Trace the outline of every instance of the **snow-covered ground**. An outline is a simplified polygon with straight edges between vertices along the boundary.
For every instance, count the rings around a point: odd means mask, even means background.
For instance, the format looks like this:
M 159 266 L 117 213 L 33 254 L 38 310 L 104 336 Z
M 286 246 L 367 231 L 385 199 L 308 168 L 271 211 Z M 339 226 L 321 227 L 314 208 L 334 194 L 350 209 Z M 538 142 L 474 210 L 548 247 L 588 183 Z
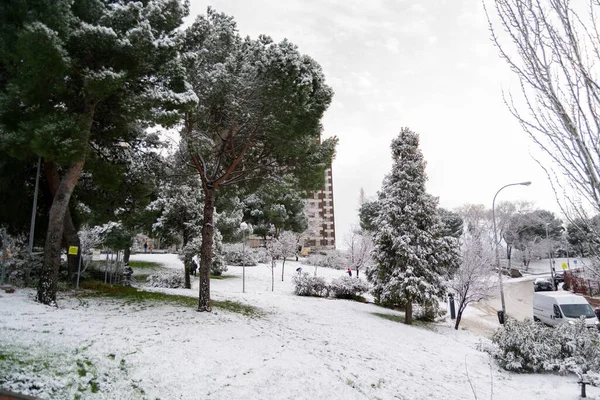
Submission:
M 14 362 L 13 374 L 31 388 L 32 376 L 40 390 L 36 394 L 42 398 L 57 398 L 48 388 L 70 386 L 70 400 L 79 392 L 83 399 L 467 399 L 577 399 L 579 391 L 575 376 L 513 374 L 499 369 L 487 354 L 478 350 L 478 343 L 488 340 L 465 330 L 454 331 L 450 320 L 428 327 L 409 326 L 382 318 L 375 314 L 400 314 L 394 311 L 353 301 L 293 296 L 291 278 L 300 263 L 287 261 L 284 282 L 281 281 L 281 264 L 276 269 L 275 291 L 271 291 L 271 270 L 265 266 L 246 267 L 246 293 L 242 293 L 242 267 L 230 267 L 226 274 L 232 278 L 211 281 L 212 297 L 218 300 L 235 300 L 258 307 L 267 314 L 261 318 L 249 318 L 217 309 L 212 313 L 198 313 L 194 309 L 170 304 L 132 303 L 110 299 L 61 297 L 57 309 L 32 302 L 33 290 L 19 290 L 13 294 L 0 293 L 0 362 Z M 139 254 L 131 259 L 154 261 L 182 270 L 182 265 L 175 255 Z M 319 268 L 316 273 L 329 279 L 343 275 L 344 271 Z M 165 291 L 197 297 L 197 277 L 192 290 L 174 289 Z M 599 389 L 588 388 L 588 398 L 600 398 Z M 19 385 L 6 385 L 0 375 L 0 387 L 17 390 Z M 314 272 L 314 267 L 303 266 L 305 272 Z M 467 316 L 476 319 L 475 310 Z M 18 361 L 35 361 L 26 365 Z M 60 372 L 51 376 L 48 371 Z

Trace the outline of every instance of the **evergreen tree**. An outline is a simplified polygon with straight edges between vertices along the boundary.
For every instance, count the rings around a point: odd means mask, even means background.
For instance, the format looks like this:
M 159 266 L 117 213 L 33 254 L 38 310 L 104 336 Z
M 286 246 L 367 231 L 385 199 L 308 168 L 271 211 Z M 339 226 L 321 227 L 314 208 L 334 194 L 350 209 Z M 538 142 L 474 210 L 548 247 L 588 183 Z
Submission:
M 405 320 L 408 325 L 412 323 L 413 304 L 418 304 L 429 310 L 437 311 L 439 298 L 445 294 L 446 290 L 445 282 L 458 267 L 459 256 L 456 238 L 442 236 L 443 228 L 437 209 L 437 198 L 426 193 L 425 185 L 426 181 L 425 164 L 419 145 L 418 135 L 404 127 L 397 138 L 393 140 L 391 145 L 393 161 L 392 172 L 385 177 L 382 188 L 378 195 L 379 211 L 375 219 L 374 248 L 373 253 L 376 264 L 367 270 L 367 279 L 374 284 L 374 293 L 377 301 L 383 304 L 405 305 Z
M 244 220 L 253 225 L 253 233 L 266 239 L 272 229 L 275 237 L 279 237 L 280 231 L 288 231 L 298 233 L 304 232 L 307 228 L 307 219 L 304 214 L 305 199 L 309 196 L 306 192 L 298 190 L 298 181 L 292 176 L 287 176 L 278 178 L 261 186 L 243 199 L 244 209 Z
M 111 148 L 123 141 L 136 144 L 137 127 L 132 129 L 133 124 L 175 123 L 180 109 L 198 99 L 185 82 L 178 54 L 180 42 L 178 29 L 187 13 L 187 6 L 179 0 L 124 2 L 120 0 L 13 0 L 0 3 L 0 150 L 17 157 L 43 156 L 45 164 L 53 164 L 59 174 L 50 212 L 44 252 L 44 262 L 38 286 L 37 300 L 45 304 L 55 304 L 61 243 L 70 200 L 92 148 Z
M 444 229 L 442 233 L 443 236 L 451 236 L 456 238 L 460 238 L 463 232 L 463 220 L 461 216 L 457 213 L 443 208 L 439 208 L 438 210 Z
M 301 55 L 295 46 L 286 40 L 277 44 L 265 35 L 255 40 L 240 37 L 233 19 L 209 8 L 207 16 L 200 16 L 185 34 L 185 42 L 187 77 L 199 99 L 198 106 L 186 113 L 183 121 L 182 138 L 187 144 L 191 159 L 201 178 L 204 197 L 201 258 L 200 262 L 199 311 L 210 311 L 210 273 L 214 227 L 214 212 L 217 193 L 229 186 L 251 184 L 255 185 L 289 173 L 297 176 L 300 190 L 318 190 L 323 184 L 324 172 L 331 162 L 338 139 L 321 140 L 321 119 L 332 98 L 332 89 L 327 86 L 320 66 L 308 56 Z

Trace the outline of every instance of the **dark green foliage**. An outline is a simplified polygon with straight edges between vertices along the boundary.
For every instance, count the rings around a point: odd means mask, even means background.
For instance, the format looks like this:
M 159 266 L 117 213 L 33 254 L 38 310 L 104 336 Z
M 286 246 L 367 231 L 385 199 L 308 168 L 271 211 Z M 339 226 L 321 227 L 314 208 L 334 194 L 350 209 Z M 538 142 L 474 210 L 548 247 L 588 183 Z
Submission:
M 304 199 L 308 197 L 307 193 L 302 191 L 297 190 L 298 182 L 292 177 L 288 177 L 271 182 L 262 186 L 259 191 L 255 192 L 244 198 L 244 220 L 253 225 L 253 234 L 265 237 L 272 235 L 278 237 L 280 231 L 287 231 L 299 233 L 307 229 L 307 222 L 304 212 Z M 274 229 L 271 233 L 271 227 Z
M 374 221 L 379 211 L 379 203 L 375 200 L 373 201 L 368 201 L 364 203 L 360 206 L 359 213 L 360 226 L 362 230 L 372 232 L 375 230 Z
M 188 78 L 199 97 L 199 105 L 188 117 L 189 127 L 183 134 L 191 153 L 205 164 L 199 171 L 207 181 L 218 182 L 218 188 L 242 182 L 248 185 L 282 176 L 288 171 L 297 177 L 299 190 L 317 190 L 322 188 L 324 172 L 329 166 L 335 150 L 337 139 L 320 140 L 322 116 L 329 104 L 333 93 L 325 83 L 320 66 L 308 56 L 301 55 L 292 43 L 285 41 L 277 44 L 264 35 L 255 40 L 241 38 L 231 17 L 216 12 L 209 8 L 207 16 L 200 16 L 186 32 L 185 46 L 187 51 L 195 53 L 196 57 L 187 59 Z
M 463 232 L 463 220 L 459 214 L 443 208 L 439 208 L 438 213 L 440 216 L 442 224 L 442 230 L 440 234 L 443 236 L 451 236 L 459 239 Z
M 564 230 L 561 220 L 557 218 L 552 212 L 544 210 L 536 210 L 531 212 L 523 214 L 516 214 L 511 217 L 504 235 L 508 243 L 513 243 L 514 247 L 520 250 L 525 250 L 536 238 L 545 240 L 547 232 L 550 239 L 560 239 Z

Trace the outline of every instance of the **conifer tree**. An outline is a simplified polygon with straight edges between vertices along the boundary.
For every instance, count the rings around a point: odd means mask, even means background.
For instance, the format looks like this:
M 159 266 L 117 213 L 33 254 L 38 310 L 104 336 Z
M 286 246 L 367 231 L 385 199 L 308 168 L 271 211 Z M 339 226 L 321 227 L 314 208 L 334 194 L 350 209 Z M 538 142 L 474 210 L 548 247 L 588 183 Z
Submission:
M 198 99 L 185 82 L 179 58 L 179 27 L 188 11 L 187 3 L 177 0 L 126 2 L 115 0 L 22 0 L 0 2 L 0 150 L 14 157 L 43 158 L 44 166 L 56 168 L 56 185 L 49 217 L 43 261 L 36 300 L 44 304 L 55 304 L 61 244 L 70 199 L 87 161 L 93 152 L 112 148 L 123 141 L 138 146 L 136 124 L 145 127 L 153 123 L 171 124 L 177 122 L 178 110 Z
M 245 185 L 259 185 L 290 173 L 297 178 L 299 190 L 318 191 L 323 185 L 324 173 L 331 163 L 337 142 L 336 138 L 321 139 L 321 119 L 331 100 L 333 92 L 326 84 L 322 69 L 313 59 L 300 53 L 295 45 L 286 40 L 276 44 L 270 37 L 262 35 L 256 40 L 240 37 L 234 19 L 209 8 L 206 16 L 200 16 L 185 33 L 185 54 L 187 79 L 198 97 L 198 105 L 185 113 L 181 134 L 188 147 L 191 160 L 200 175 L 204 196 L 202 240 L 199 281 L 199 311 L 210 311 L 210 273 L 214 227 L 214 211 L 218 193 L 234 186 Z
M 367 270 L 367 277 L 374 285 L 374 293 L 377 301 L 383 304 L 403 305 L 406 311 L 405 322 L 411 325 L 412 319 L 413 304 L 418 304 L 429 310 L 438 310 L 438 299 L 446 293 L 445 281 L 458 267 L 459 256 L 457 239 L 443 236 L 443 227 L 437 209 L 438 199 L 426 193 L 426 184 L 425 164 L 419 145 L 419 135 L 404 127 L 397 138 L 393 140 L 391 145 L 393 161 L 392 172 L 385 177 L 382 188 L 378 195 L 378 212 L 374 220 L 374 248 L 373 253 L 376 264 Z

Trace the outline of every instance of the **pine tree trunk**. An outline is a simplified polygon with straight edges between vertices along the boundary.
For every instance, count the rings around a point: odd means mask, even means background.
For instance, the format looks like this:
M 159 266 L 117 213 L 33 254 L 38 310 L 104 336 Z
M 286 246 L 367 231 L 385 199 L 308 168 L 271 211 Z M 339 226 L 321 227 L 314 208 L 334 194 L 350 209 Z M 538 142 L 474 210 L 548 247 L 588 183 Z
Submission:
M 282 275 L 281 279 L 283 283 L 284 280 L 284 268 L 286 259 L 284 256 L 283 260 L 282 269 Z
M 214 237 L 214 206 L 216 194 L 214 187 L 204 186 L 205 198 L 203 216 L 202 238 L 200 267 L 199 278 L 199 302 L 198 311 L 203 312 L 205 311 L 210 312 L 212 309 L 210 299 L 210 276 L 212 261 L 212 249 Z
M 413 306 L 412 301 L 407 301 L 406 305 L 405 306 L 405 324 L 411 325 L 412 324 L 413 314 Z
M 60 182 L 53 200 L 49 215 L 49 220 L 44 252 L 44 262 L 40 272 L 40 276 L 37 295 L 37 301 L 43 304 L 50 305 L 56 305 L 56 296 L 58 275 L 60 264 L 60 258 L 61 244 L 64 231 L 64 220 L 67 212 L 70 199 L 74 189 L 83 169 L 84 160 L 80 160 L 69 167 Z
M 68 255 L 68 248 L 71 246 L 75 246 L 80 247 L 80 242 L 77 230 L 74 225 L 69 208 L 67 208 L 64 219 L 64 226 L 62 244 Z M 56 163 L 52 161 L 48 161 L 44 160 L 44 169 L 50 192 L 54 199 L 60 183 L 60 177 Z M 78 261 L 79 257 L 71 256 L 73 257 L 68 256 L 67 259 L 69 276 L 73 279 L 78 269 Z

